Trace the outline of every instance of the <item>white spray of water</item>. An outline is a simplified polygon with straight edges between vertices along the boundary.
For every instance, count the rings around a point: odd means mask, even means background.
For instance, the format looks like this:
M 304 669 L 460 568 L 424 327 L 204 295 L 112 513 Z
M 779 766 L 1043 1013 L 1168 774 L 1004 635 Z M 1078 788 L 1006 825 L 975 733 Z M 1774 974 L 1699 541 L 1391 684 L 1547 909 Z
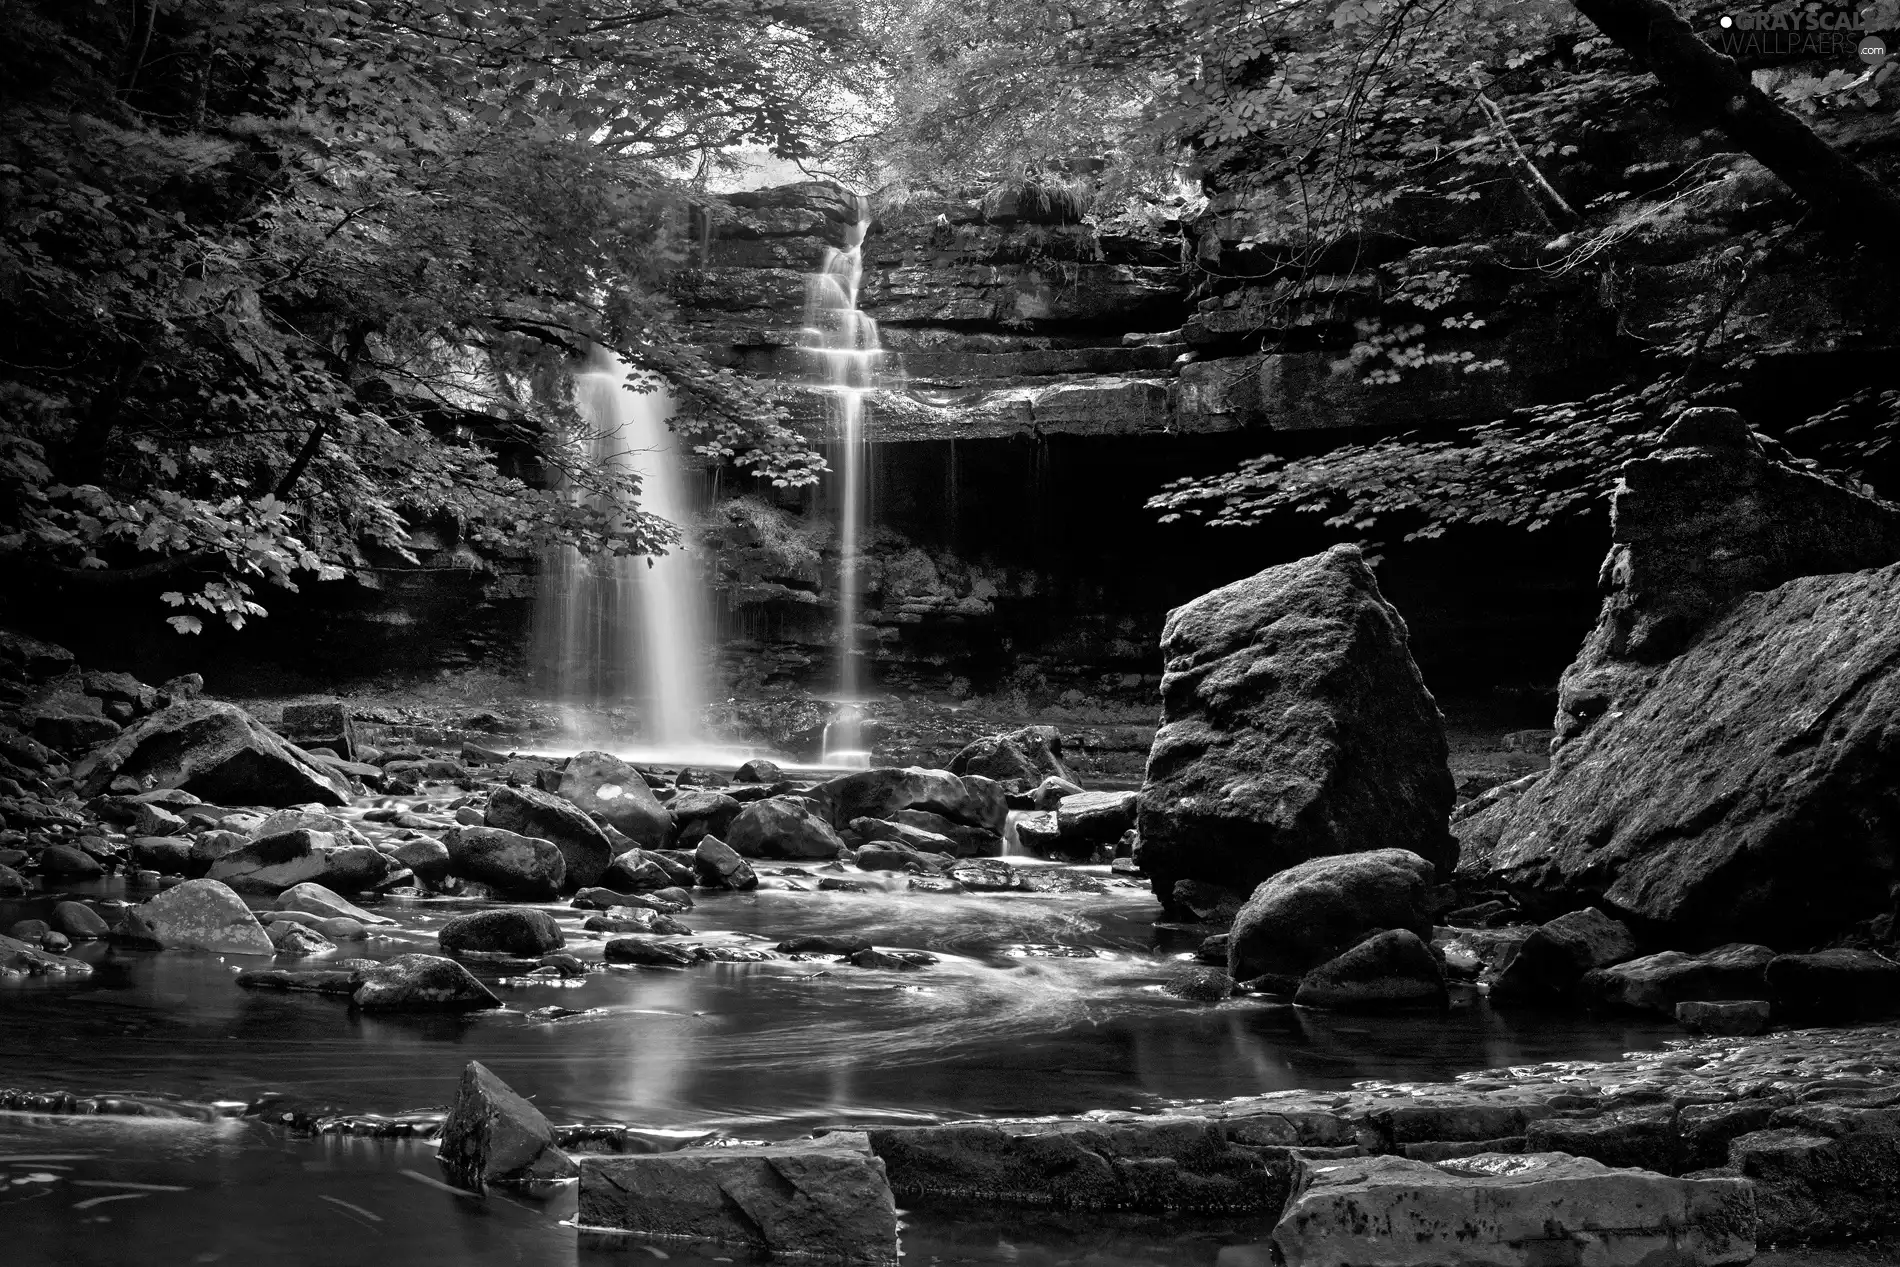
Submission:
M 863 653 L 859 635 L 861 592 L 860 554 L 867 507 L 865 397 L 875 385 L 882 353 L 876 322 L 856 307 L 862 271 L 862 245 L 870 223 L 868 208 L 860 202 L 856 221 L 847 228 L 843 248 L 828 251 L 823 267 L 807 279 L 807 307 L 803 349 L 821 363 L 836 450 L 840 501 L 840 598 L 838 608 L 838 694 L 841 707 L 837 720 L 827 727 L 824 745 L 826 763 L 867 765 L 860 725 L 863 687 L 861 669 Z
M 571 547 L 560 547 L 544 562 L 537 615 L 537 657 L 546 691 L 562 703 L 601 707 L 632 700 L 640 705 L 643 742 L 663 749 L 684 751 L 703 747 L 705 690 L 701 663 L 704 589 L 696 560 L 684 542 L 657 558 L 596 556 L 587 559 Z M 628 366 L 613 355 L 597 351 L 575 381 L 575 403 L 587 430 L 589 457 L 598 464 L 640 476 L 640 509 L 676 524 L 686 524 L 692 509 L 679 439 L 666 424 L 675 407 L 666 391 L 637 392 L 626 389 Z

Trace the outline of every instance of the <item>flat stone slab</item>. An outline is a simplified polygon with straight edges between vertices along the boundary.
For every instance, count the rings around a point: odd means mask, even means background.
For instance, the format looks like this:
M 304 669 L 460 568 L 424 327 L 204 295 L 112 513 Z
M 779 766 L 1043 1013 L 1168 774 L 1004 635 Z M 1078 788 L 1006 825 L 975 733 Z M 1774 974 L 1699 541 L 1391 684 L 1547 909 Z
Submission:
M 891 1186 L 907 1199 L 916 1198 L 1085 1209 L 1136 1209 L 1157 1212 L 1242 1212 L 1278 1209 L 1286 1194 L 1288 1172 L 1257 1149 L 1234 1144 L 1220 1123 L 1198 1118 L 1105 1114 L 1079 1119 L 992 1120 L 927 1127 L 886 1127 L 869 1132 L 871 1146 L 888 1167 Z
M 1301 1162 L 1292 1199 L 1272 1236 L 1287 1267 L 1580 1267 L 1705 1267 L 1748 1263 L 1755 1255 L 1755 1205 L 1750 1184 L 1738 1178 L 1681 1179 L 1639 1170 L 1616 1170 L 1593 1161 L 1557 1153 L 1515 1154 L 1488 1153 L 1437 1164 L 1394 1157 Z
M 767 1146 L 694 1148 L 659 1154 L 581 1157 L 578 1223 L 584 1228 L 618 1230 L 655 1238 L 851 1264 L 895 1264 L 898 1256 L 896 1211 L 883 1162 L 873 1155 L 864 1132 L 835 1132 L 820 1138 Z

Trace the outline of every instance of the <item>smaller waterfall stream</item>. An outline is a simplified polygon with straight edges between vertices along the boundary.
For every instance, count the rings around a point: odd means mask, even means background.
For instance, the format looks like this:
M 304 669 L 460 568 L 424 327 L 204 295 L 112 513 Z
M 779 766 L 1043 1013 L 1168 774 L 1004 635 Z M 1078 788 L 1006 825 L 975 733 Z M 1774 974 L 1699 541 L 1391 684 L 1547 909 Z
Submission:
M 822 270 L 808 276 L 804 350 L 819 361 L 832 426 L 839 501 L 840 593 L 838 608 L 838 715 L 825 731 L 823 760 L 837 764 L 867 764 L 869 757 L 862 734 L 861 552 L 868 502 L 867 475 L 866 396 L 876 384 L 881 356 L 877 323 L 856 306 L 862 271 L 862 245 L 870 224 L 868 205 L 856 199 L 857 219 L 846 228 L 843 248 L 828 251 Z
M 663 750 L 691 750 L 706 744 L 703 715 L 706 697 L 701 666 L 703 586 L 693 554 L 682 543 L 660 558 L 584 556 L 569 546 L 556 549 L 544 563 L 536 619 L 536 658 L 545 692 L 562 703 L 602 708 L 633 700 L 642 707 L 641 740 Z M 639 475 L 641 509 L 679 525 L 687 522 L 693 508 L 677 437 L 668 425 L 674 405 L 665 390 L 641 393 L 626 389 L 628 366 L 616 357 L 597 351 L 575 380 L 575 403 L 587 429 L 585 440 L 593 461 Z

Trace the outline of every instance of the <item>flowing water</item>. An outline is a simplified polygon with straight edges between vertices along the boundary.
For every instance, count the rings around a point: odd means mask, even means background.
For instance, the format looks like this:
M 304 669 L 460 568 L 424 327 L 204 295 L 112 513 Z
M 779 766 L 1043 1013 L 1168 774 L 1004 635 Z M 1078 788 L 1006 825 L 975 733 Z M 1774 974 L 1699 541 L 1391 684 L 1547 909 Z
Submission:
M 702 665 L 705 587 L 692 551 L 683 542 L 659 558 L 584 556 L 569 546 L 550 551 L 541 568 L 535 628 L 535 654 L 542 691 L 560 702 L 600 709 L 623 703 L 637 703 L 641 716 L 639 737 L 645 746 L 684 755 L 705 746 L 703 715 L 706 698 Z M 626 363 L 599 351 L 575 378 L 575 402 L 586 429 L 583 439 L 593 463 L 639 476 L 641 509 L 677 525 L 688 523 L 693 507 L 679 439 L 667 424 L 674 407 L 667 391 L 628 391 Z
M 816 1127 L 1131 1108 L 1297 1087 L 1344 1087 L 1365 1078 L 1441 1078 L 1464 1070 L 1561 1058 L 1608 1058 L 1676 1036 L 1668 1024 L 1496 1011 L 1468 999 L 1448 1015 L 1358 1020 L 1243 999 L 1212 1007 L 1175 1000 L 1158 988 L 1199 935 L 1156 925 L 1157 905 L 1144 888 L 1110 887 L 1103 894 L 911 894 L 889 875 L 852 873 L 875 891 L 712 893 L 681 918 L 707 943 L 764 947 L 798 933 L 858 933 L 884 946 L 930 950 L 941 962 L 920 972 L 865 971 L 826 958 L 595 970 L 579 986 L 496 984 L 507 1008 L 471 1016 L 361 1015 L 336 998 L 238 990 L 230 977 L 256 958 L 82 944 L 76 953 L 97 965 L 92 978 L 0 981 L 0 1085 L 230 1104 L 231 1117 L 121 1118 L 0 1114 L 0 1260 L 10 1267 L 128 1262 L 214 1263 L 323 1267 L 362 1262 L 474 1267 L 594 1261 L 610 1254 L 559 1223 L 573 1211 L 572 1190 L 547 1203 L 444 1192 L 429 1142 L 343 1137 L 294 1138 L 276 1124 L 285 1111 L 398 1114 L 444 1107 L 467 1060 L 481 1060 L 557 1122 L 631 1122 L 658 1148 L 709 1135 L 785 1139 Z M 911 1262 L 1265 1265 L 1265 1228 L 1244 1222 L 1169 1226 L 1141 1219 L 921 1212 L 907 1215 L 904 1245 Z M 377 908 L 400 922 L 361 952 L 379 958 L 433 946 L 433 931 L 472 902 L 388 899 Z M 550 905 L 575 954 L 598 961 L 602 937 L 579 929 L 586 912 Z M 0 927 L 48 912 L 51 896 L 0 903 Z M 531 1014 L 553 1003 L 585 1013 L 549 1022 Z M 126 896 L 115 880 L 76 890 L 94 897 Z M 1112 885 L 1105 867 L 1081 869 Z
M 825 760 L 840 765 L 868 765 L 858 708 L 863 693 L 860 629 L 862 586 L 860 559 L 868 509 L 868 452 L 866 396 L 876 386 L 882 355 L 876 322 L 857 307 L 864 240 L 870 225 L 868 206 L 858 199 L 859 217 L 845 228 L 844 246 L 828 251 L 822 269 L 808 276 L 803 350 L 818 363 L 822 388 L 826 394 L 836 481 L 840 561 L 837 636 L 839 713 L 825 733 Z

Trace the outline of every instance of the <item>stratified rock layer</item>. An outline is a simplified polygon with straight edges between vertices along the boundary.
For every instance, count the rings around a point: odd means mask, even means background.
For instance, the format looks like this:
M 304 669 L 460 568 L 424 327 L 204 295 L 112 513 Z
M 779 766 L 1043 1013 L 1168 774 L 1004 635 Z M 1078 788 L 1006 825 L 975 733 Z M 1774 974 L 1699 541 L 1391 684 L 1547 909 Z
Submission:
M 104 792 L 116 776 L 128 777 L 153 787 L 182 788 L 217 804 L 249 805 L 347 804 L 350 792 L 343 780 L 306 756 L 236 706 L 201 698 L 175 704 L 143 719 L 74 766 L 74 777 L 89 795 Z
M 1410 655 L 1404 621 L 1383 597 L 1356 547 L 1336 546 L 1321 555 L 1275 567 L 1210 593 L 1170 613 L 1165 630 L 1162 722 L 1150 754 L 1138 812 L 1143 864 L 1159 897 L 1169 901 L 1175 882 L 1189 877 L 1247 891 L 1282 869 L 1310 858 L 1384 847 L 1404 848 L 1448 869 L 1454 856 L 1446 824 L 1454 795 L 1441 716 Z

